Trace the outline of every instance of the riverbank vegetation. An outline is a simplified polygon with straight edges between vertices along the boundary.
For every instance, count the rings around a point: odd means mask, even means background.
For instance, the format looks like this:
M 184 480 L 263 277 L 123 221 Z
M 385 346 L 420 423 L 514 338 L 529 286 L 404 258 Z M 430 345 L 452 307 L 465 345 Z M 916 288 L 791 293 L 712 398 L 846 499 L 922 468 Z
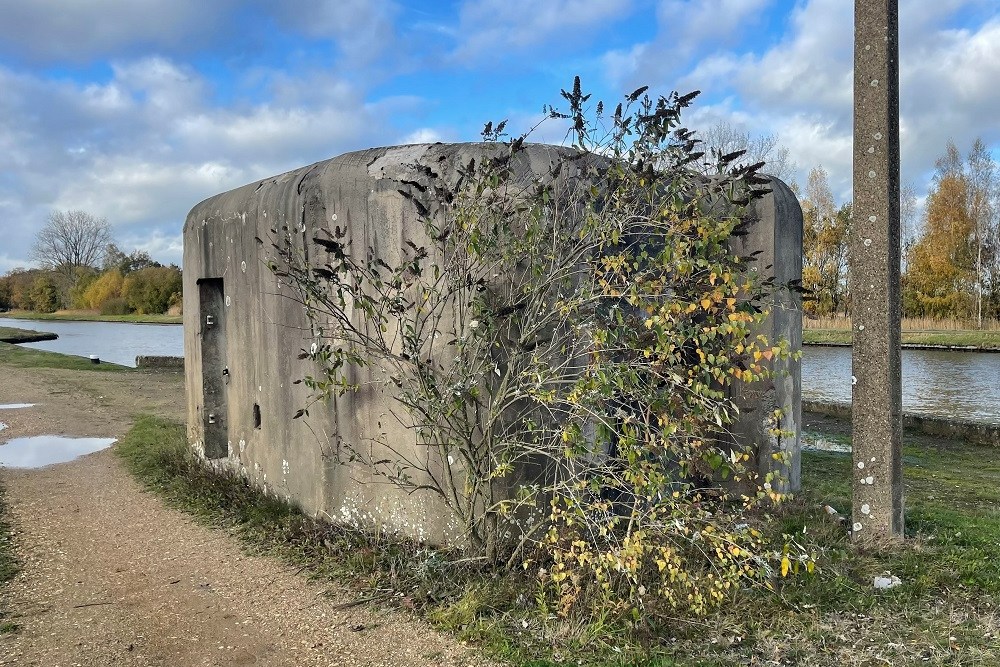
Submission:
M 20 563 L 15 553 L 13 530 L 8 518 L 8 507 L 2 482 L 0 480 L 0 593 L 6 584 L 14 578 L 20 569 Z M 0 636 L 18 631 L 18 625 L 10 619 L 10 612 L 4 600 L 4 596 L 0 594 Z
M 1000 350 L 1000 330 L 991 330 L 955 329 L 951 330 L 903 329 L 901 341 L 903 345 L 927 345 L 957 348 L 971 348 L 987 350 Z M 842 325 L 835 328 L 819 328 L 808 325 L 803 331 L 803 342 L 807 344 L 838 344 L 849 345 L 852 341 L 852 334 L 849 321 L 841 321 L 837 323 Z
M 284 559 L 313 577 L 347 587 L 362 601 L 406 608 L 515 665 L 698 665 L 795 664 L 826 665 L 899 664 L 997 664 L 1000 659 L 1000 562 L 993 556 L 1000 539 L 1000 518 L 993 510 L 1000 501 L 1000 465 L 977 446 L 907 433 L 904 445 L 908 541 L 877 553 L 856 551 L 840 516 L 850 516 L 850 454 L 808 451 L 803 456 L 803 492 L 778 508 L 774 530 L 790 535 L 817 555 L 814 572 L 795 578 L 772 573 L 769 587 L 727 591 L 724 603 L 706 617 L 669 616 L 644 629 L 600 614 L 558 615 L 547 603 L 533 572 L 501 576 L 452 552 L 371 532 L 317 522 L 283 501 L 263 494 L 238 476 L 214 472 L 199 464 L 188 449 L 182 424 L 144 416 L 114 449 L 137 478 L 172 505 L 240 538 L 250 549 Z M 849 423 L 830 419 L 810 419 L 808 438 L 849 445 Z M 875 589 L 874 578 L 898 576 L 900 585 L 886 590 Z
M 4 365 L 25 368 L 49 368 L 92 371 L 101 372 L 125 372 L 133 370 L 127 367 L 103 361 L 97 364 L 92 363 L 88 358 L 28 348 L 0 341 L 0 365 Z
M 6 343 L 15 344 L 57 339 L 57 335 L 49 332 L 43 332 L 10 327 L 6 327 L 0 326 L 0 343 Z
M 16 269 L 0 278 L 0 310 L 19 310 L 46 314 L 69 309 L 84 311 L 93 316 L 143 316 L 165 314 L 179 315 L 181 308 L 181 272 L 177 266 L 161 266 L 157 264 L 124 273 L 117 266 L 101 270 L 93 267 L 78 267 L 69 272 L 40 269 Z
M 86 310 L 70 310 L 57 311 L 52 313 L 42 313 L 35 311 L 13 310 L 0 313 L 0 318 L 7 318 L 41 320 L 70 321 L 90 321 L 158 324 L 181 324 L 183 320 L 182 315 L 160 314 L 105 315 Z
M 111 228 L 107 221 L 78 210 L 53 212 L 44 226 L 39 230 L 31 255 L 40 268 L 15 268 L 0 278 L 0 311 L 14 309 L 44 313 L 51 313 L 63 309 L 80 309 L 103 315 L 155 314 L 170 313 L 177 315 L 181 312 L 181 272 L 178 266 L 164 266 L 153 260 L 146 251 L 136 250 L 126 254 L 112 242 Z

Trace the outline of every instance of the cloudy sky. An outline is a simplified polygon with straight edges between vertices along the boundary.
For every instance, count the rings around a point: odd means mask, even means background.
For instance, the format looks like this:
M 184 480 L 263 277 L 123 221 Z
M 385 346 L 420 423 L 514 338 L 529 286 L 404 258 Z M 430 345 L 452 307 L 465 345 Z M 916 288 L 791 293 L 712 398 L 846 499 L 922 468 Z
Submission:
M 809 169 L 821 163 L 830 173 L 834 192 L 842 200 L 850 199 L 852 3 L 847 0 L 137 0 L 0 0 L 0 272 L 28 264 L 33 236 L 52 210 L 82 209 L 108 219 L 122 248 L 143 248 L 162 262 L 180 262 L 181 229 L 186 212 L 201 199 L 248 182 L 356 149 L 401 143 L 476 140 L 485 121 L 510 118 L 509 129 L 524 131 L 578 74 L 597 97 L 613 102 L 642 84 L 657 92 L 704 90 L 685 122 L 691 127 L 708 127 L 722 118 L 755 133 L 776 134 L 798 167 L 795 178 L 803 185 Z M 903 180 L 925 192 L 934 160 L 951 137 L 964 152 L 978 135 L 1000 156 L 1000 4 L 997 0 L 900 0 Z

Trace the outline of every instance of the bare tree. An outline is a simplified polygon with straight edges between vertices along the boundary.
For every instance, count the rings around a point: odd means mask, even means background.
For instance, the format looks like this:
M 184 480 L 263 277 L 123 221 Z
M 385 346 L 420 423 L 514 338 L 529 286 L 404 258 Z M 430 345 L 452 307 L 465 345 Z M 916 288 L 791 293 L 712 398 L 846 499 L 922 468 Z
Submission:
M 741 150 L 746 152 L 740 161 L 750 164 L 765 163 L 762 172 L 776 177 L 787 183 L 795 171 L 795 165 L 790 162 L 788 149 L 780 145 L 777 136 L 773 134 L 752 136 L 750 132 L 733 125 L 727 121 L 719 121 L 700 136 L 704 147 L 709 156 L 713 151 L 718 155 L 725 155 Z
M 919 235 L 919 225 L 916 189 L 912 183 L 901 185 L 900 194 L 900 213 L 901 235 L 901 271 L 906 272 L 909 254 Z
M 57 269 L 68 273 L 79 267 L 99 267 L 107 247 L 112 241 L 111 227 L 105 218 L 98 218 L 82 210 L 54 211 L 49 217 L 44 227 L 39 231 L 32 249 L 32 258 L 45 268 Z
M 976 262 L 976 293 L 977 327 L 981 329 L 983 324 L 983 296 L 988 256 L 990 252 L 989 242 L 994 236 L 994 231 L 996 202 L 994 198 L 997 191 L 997 179 L 996 166 L 982 138 L 977 138 L 967 158 L 966 206 L 970 217 L 974 225 Z

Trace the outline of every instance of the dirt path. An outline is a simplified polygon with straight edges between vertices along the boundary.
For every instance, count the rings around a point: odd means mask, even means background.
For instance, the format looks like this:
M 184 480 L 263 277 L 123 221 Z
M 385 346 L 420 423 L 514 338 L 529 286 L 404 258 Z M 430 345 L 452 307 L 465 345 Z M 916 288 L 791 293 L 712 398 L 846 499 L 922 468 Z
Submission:
M 3 470 L 23 570 L 3 593 L 21 628 L 17 633 L 0 636 L 0 665 L 164 666 L 213 665 L 400 665 L 475 664 L 483 662 L 468 650 L 403 613 L 339 606 L 351 599 L 310 581 L 271 559 L 246 555 L 230 536 L 197 525 L 139 488 L 109 450 L 68 463 L 30 471 Z M 145 411 L 180 417 L 182 388 L 178 375 L 104 374 L 0 367 L 0 403 L 38 402 L 35 408 L 0 411 L 0 419 L 10 425 L 0 439 L 42 433 L 118 437 L 128 428 L 131 413 Z

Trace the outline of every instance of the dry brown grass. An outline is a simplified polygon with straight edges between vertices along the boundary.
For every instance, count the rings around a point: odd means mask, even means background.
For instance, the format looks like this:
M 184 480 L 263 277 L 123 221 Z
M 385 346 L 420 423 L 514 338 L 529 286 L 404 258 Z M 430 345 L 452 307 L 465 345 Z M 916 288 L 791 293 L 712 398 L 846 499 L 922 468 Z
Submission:
M 919 318 L 903 318 L 902 325 L 902 331 L 1000 331 L 1000 319 L 984 320 L 981 329 L 974 320 Z M 849 330 L 851 326 L 851 318 L 843 316 L 825 316 L 815 317 L 805 316 L 803 320 L 803 327 L 807 329 L 838 329 Z

